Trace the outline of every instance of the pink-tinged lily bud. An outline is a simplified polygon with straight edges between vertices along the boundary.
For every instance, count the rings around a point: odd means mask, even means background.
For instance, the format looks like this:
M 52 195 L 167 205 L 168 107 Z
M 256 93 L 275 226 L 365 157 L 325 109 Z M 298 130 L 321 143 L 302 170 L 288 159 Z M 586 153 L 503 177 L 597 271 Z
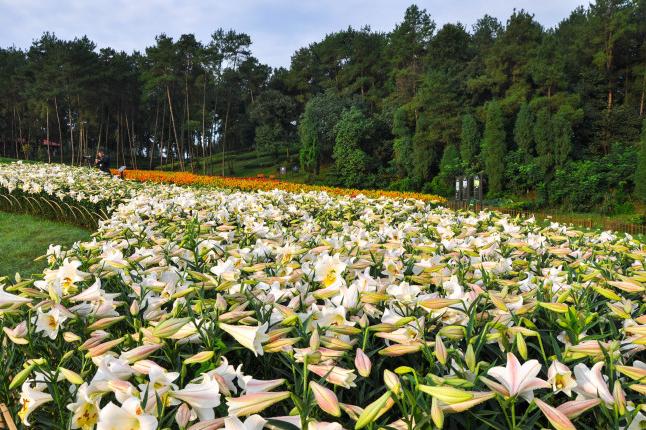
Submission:
M 152 331 L 153 336 L 161 338 L 168 338 L 172 336 L 176 333 L 185 325 L 190 321 L 190 318 L 170 318 L 156 325 Z
M 178 409 L 175 416 L 175 420 L 179 428 L 184 428 L 187 426 L 191 416 L 191 411 L 189 406 L 184 402 Z
M 352 420 L 357 421 L 360 415 L 363 413 L 364 409 L 358 406 L 349 404 L 340 403 L 340 407 Z
M 443 428 L 444 420 L 444 414 L 442 410 L 439 405 L 439 402 L 437 398 L 433 397 L 432 399 L 431 412 L 431 417 L 435 426 L 439 428 Z
M 634 380 L 638 381 L 642 380 L 646 380 L 646 368 L 642 368 L 631 366 L 618 365 L 614 367 L 622 374 Z
M 308 366 L 308 370 L 323 378 L 328 382 L 345 388 L 349 388 L 357 386 L 354 382 L 356 376 L 353 371 L 339 367 L 330 365 L 318 365 L 310 364 Z
M 15 328 L 11 329 L 7 327 L 3 327 L 3 330 L 7 336 L 13 343 L 21 345 L 25 345 L 29 343 L 28 339 L 25 338 L 28 333 L 26 322 L 22 320 L 22 322 L 18 324 Z
M 135 316 L 139 314 L 140 309 L 140 305 L 138 300 L 134 300 L 131 304 L 129 308 L 129 311 L 131 315 Z
M 613 389 L 613 397 L 615 401 L 615 406 L 619 414 L 619 415 L 623 416 L 626 412 L 626 401 L 625 394 L 623 390 L 620 382 L 616 379 Z
M 385 356 L 394 357 L 400 356 L 408 354 L 415 353 L 421 350 L 421 343 L 417 343 L 409 344 L 395 344 L 380 350 L 378 353 Z
M 317 351 L 320 346 L 320 337 L 318 327 L 317 325 L 313 330 L 310 338 L 309 345 L 312 351 Z
M 446 365 L 448 357 L 448 353 L 440 335 L 438 334 L 435 339 L 435 355 L 437 359 L 442 365 Z
M 222 428 L 225 424 L 225 418 L 216 418 L 209 420 L 201 421 L 195 424 L 188 428 L 188 430 L 217 430 Z
M 216 297 L 216 309 L 220 311 L 220 312 L 224 312 L 228 309 L 228 304 L 222 295 L 218 293 Z
M 386 406 L 388 401 L 391 397 L 391 393 L 392 392 L 388 391 L 379 398 L 366 407 L 359 417 L 355 425 L 355 430 L 359 430 L 364 427 L 376 420 L 381 410 Z
M 393 372 L 387 369 L 384 372 L 384 380 L 385 384 L 389 389 L 394 394 L 398 396 L 401 392 L 401 383 L 397 375 Z
M 83 384 L 84 381 L 82 377 L 77 373 L 71 370 L 62 367 L 58 369 L 59 373 L 70 383 L 75 385 L 79 385 Z
M 365 378 L 366 378 L 370 375 L 372 364 L 369 358 L 363 351 L 360 347 L 356 350 L 355 361 L 355 367 L 360 375 Z
M 143 345 L 121 353 L 120 358 L 126 360 L 131 363 L 144 359 L 154 352 L 161 348 L 163 346 L 160 344 L 149 344 L 147 345 Z
M 577 430 L 573 424 L 566 415 L 561 412 L 557 409 L 547 404 L 539 399 L 534 399 L 535 403 L 541 410 L 550 423 L 554 426 L 556 430 Z
M 89 338 L 81 345 L 79 347 L 80 350 L 86 350 L 98 345 L 105 339 L 110 336 L 108 332 L 102 331 L 92 333 L 90 338 Z
M 576 418 L 584 412 L 600 404 L 602 400 L 598 399 L 581 400 L 577 400 L 569 401 L 557 407 L 557 409 L 571 419 Z
M 88 326 L 88 329 L 93 330 L 104 329 L 109 327 L 125 319 L 125 316 L 119 316 L 115 317 L 108 317 L 100 319 L 96 321 L 92 324 Z
M 189 364 L 202 363 L 207 361 L 211 359 L 214 355 L 214 351 L 202 351 L 184 360 L 184 364 Z
M 158 365 L 153 361 L 144 359 L 136 362 L 132 365 L 132 369 L 136 372 L 140 374 L 148 375 L 153 368 L 157 368 L 161 367 Z
M 257 393 L 249 394 L 235 398 L 229 398 L 227 401 L 229 415 L 238 416 L 245 416 L 255 414 L 260 412 L 274 404 L 290 397 L 291 392 L 261 392 Z
M 90 358 L 99 356 L 104 354 L 110 350 L 124 341 L 124 337 L 120 337 L 122 338 L 115 339 L 111 341 L 105 342 L 89 349 L 86 355 L 86 357 Z
M 339 403 L 336 394 L 331 390 L 319 384 L 314 381 L 310 381 L 310 387 L 314 395 L 316 402 L 321 409 L 332 416 L 339 417 L 341 414 Z
M 363 329 L 367 328 L 369 325 L 369 321 L 368 316 L 364 313 L 361 317 L 358 322 L 359 326 Z

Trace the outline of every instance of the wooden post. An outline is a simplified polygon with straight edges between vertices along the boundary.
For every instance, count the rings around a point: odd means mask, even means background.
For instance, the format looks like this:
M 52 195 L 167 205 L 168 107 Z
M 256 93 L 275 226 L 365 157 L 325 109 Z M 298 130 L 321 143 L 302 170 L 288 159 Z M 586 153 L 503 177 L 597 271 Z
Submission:
M 0 411 L 1 415 L 0 422 L 0 429 L 18 430 L 12 418 L 8 409 L 5 404 L 0 404 Z

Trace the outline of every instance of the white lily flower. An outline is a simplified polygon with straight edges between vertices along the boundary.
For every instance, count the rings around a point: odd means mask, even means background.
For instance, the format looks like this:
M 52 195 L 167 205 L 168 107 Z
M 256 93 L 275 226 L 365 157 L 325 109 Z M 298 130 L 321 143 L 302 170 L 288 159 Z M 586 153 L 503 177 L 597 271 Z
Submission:
M 39 309 L 36 324 L 36 332 L 44 332 L 46 336 L 53 340 L 57 337 L 60 327 L 61 329 L 62 323 L 68 318 L 64 315 L 61 315 L 60 309 L 56 308 L 52 308 L 49 312 L 45 313 Z
M 231 325 L 223 323 L 219 323 L 219 327 L 224 331 L 231 335 L 239 344 L 253 351 L 256 356 L 264 354 L 262 343 L 268 341 L 269 337 L 266 333 L 268 328 L 268 324 L 266 321 L 264 324 L 257 326 L 251 326 Z
M 158 422 L 156 418 L 150 415 L 146 414 L 140 404 L 139 398 L 131 397 L 124 402 L 120 408 L 110 401 L 100 412 L 96 430 L 156 430 Z
M 32 388 L 29 380 L 22 385 L 21 395 L 19 401 L 21 408 L 18 413 L 18 415 L 25 426 L 30 426 L 28 419 L 30 414 L 40 406 L 54 399 L 50 394 L 43 392 L 47 385 L 40 383 L 36 384 L 35 388 Z
M 540 363 L 536 360 L 527 360 L 522 366 L 513 353 L 509 352 L 507 355 L 507 363 L 505 367 L 499 366 L 489 369 L 488 374 L 498 380 L 504 387 L 507 391 L 506 395 L 513 397 L 519 395 L 529 402 L 533 401 L 533 390 L 543 388 L 549 388 L 552 386 L 545 381 L 536 377 L 540 371 L 541 367 Z

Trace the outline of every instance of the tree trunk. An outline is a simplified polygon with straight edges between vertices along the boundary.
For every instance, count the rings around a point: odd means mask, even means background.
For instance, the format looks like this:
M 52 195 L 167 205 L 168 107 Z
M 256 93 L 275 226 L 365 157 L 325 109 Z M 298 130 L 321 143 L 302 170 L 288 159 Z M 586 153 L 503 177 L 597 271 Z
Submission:
M 170 94 L 169 86 L 167 84 L 166 91 L 168 100 L 172 126 L 176 146 L 178 147 L 178 157 L 180 169 L 183 171 L 184 170 L 183 155 L 183 148 L 181 148 L 178 138 L 175 121 L 173 112 L 171 95 Z
M 60 162 L 62 163 L 64 162 L 63 153 L 63 142 L 62 129 L 61 125 L 59 112 L 57 103 L 57 99 L 58 98 L 54 97 L 55 108 L 58 126 L 59 136 L 59 140 Z
M 642 85 L 642 88 L 640 102 L 640 117 L 642 117 L 644 113 L 645 102 L 646 82 L 646 73 L 644 73 Z
M 202 133 L 201 137 L 202 155 L 202 173 L 206 173 L 205 170 L 206 147 L 205 146 L 206 141 L 205 130 L 205 112 L 206 94 L 207 80 L 207 76 L 208 75 L 204 74 L 203 91 L 203 95 L 202 118 Z
M 153 137 L 150 150 L 149 165 L 149 170 L 152 170 L 152 167 L 154 152 L 155 145 L 157 137 L 158 125 L 159 103 L 159 100 L 156 105 L 156 109 L 155 122 L 154 128 Z
M 71 156 L 71 164 L 74 165 L 75 154 L 74 143 L 73 132 L 72 121 L 71 110 L 71 106 L 68 106 L 68 112 L 69 128 L 70 136 Z
M 230 101 L 228 101 L 227 104 L 227 108 L 226 112 L 225 119 L 224 133 L 222 137 L 222 160 L 221 164 L 222 172 L 222 176 L 225 176 L 225 150 L 226 140 L 228 128 L 228 124 L 230 105 Z

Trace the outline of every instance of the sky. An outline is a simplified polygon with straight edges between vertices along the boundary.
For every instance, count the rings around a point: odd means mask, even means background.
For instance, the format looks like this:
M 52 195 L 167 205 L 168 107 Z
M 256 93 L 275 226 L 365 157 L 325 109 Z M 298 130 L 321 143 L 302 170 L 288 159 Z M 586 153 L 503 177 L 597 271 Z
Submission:
M 175 38 L 186 33 L 194 33 L 199 40 L 207 43 L 214 30 L 220 27 L 247 33 L 252 37 L 252 52 L 262 62 L 274 67 L 289 66 L 292 54 L 299 48 L 322 39 L 325 35 L 351 26 L 357 29 L 368 24 L 373 30 L 389 32 L 402 20 L 405 9 L 415 0 L 111 0 L 0 0 L 0 46 L 26 48 L 45 31 L 53 32 L 60 38 L 69 39 L 86 34 L 100 48 L 109 46 L 123 51 L 143 50 L 154 43 L 154 36 L 163 33 Z M 505 22 L 514 9 L 524 9 L 534 14 L 537 21 L 547 27 L 552 27 L 568 16 L 573 9 L 588 2 L 573 0 L 418 0 L 415 4 L 428 11 L 438 26 L 448 22 L 461 22 L 469 29 L 483 14 L 489 14 Z

